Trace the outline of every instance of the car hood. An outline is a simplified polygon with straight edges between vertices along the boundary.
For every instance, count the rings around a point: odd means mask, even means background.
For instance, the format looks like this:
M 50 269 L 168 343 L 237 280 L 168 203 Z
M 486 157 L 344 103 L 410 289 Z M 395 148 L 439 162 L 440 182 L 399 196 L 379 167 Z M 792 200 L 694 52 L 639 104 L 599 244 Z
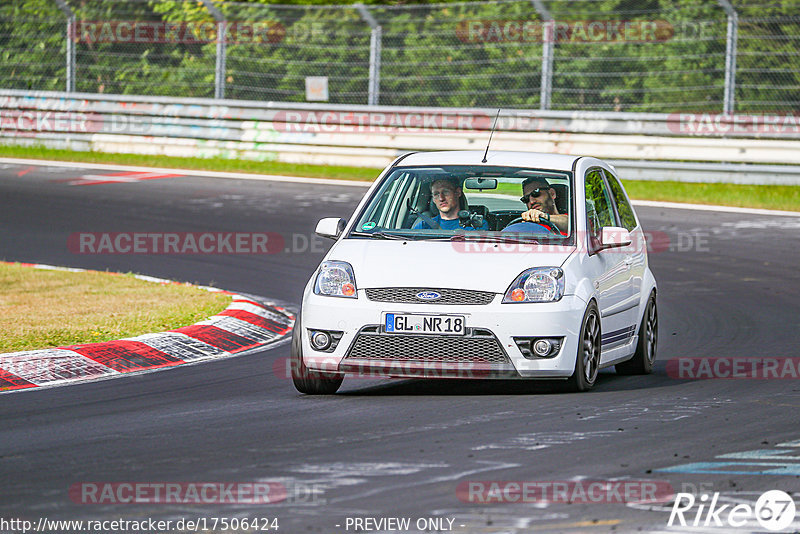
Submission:
M 345 261 L 352 265 L 358 289 L 385 287 L 460 288 L 503 293 L 517 276 L 526 269 L 539 266 L 561 266 L 574 251 L 574 247 L 499 244 L 467 242 L 343 239 L 336 243 L 329 253 L 327 259 Z

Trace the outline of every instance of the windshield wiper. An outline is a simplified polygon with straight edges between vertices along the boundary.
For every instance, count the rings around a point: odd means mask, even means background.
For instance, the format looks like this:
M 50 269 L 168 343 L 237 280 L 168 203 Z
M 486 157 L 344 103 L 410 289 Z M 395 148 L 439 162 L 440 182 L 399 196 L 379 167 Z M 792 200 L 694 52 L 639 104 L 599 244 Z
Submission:
M 409 237 L 396 234 L 387 233 L 382 231 L 371 232 L 367 232 L 353 231 L 350 235 L 361 237 L 365 237 L 385 239 L 400 240 L 410 239 Z
M 360 237 L 366 237 L 382 239 L 418 241 L 449 241 L 452 237 L 449 235 L 430 235 L 424 232 L 403 235 L 383 232 L 384 231 L 368 232 L 354 231 L 349 235 Z

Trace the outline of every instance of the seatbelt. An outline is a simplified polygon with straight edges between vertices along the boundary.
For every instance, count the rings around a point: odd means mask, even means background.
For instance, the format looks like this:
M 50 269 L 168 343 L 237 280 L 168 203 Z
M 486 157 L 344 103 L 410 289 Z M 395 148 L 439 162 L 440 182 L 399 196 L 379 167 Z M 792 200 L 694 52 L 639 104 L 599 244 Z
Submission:
M 431 229 L 441 229 L 441 226 L 435 220 L 425 213 L 421 212 L 417 212 L 417 216 L 423 220 Z
M 435 220 L 425 213 L 420 211 L 412 206 L 410 199 L 407 199 L 407 208 L 414 214 L 419 218 L 420 218 L 428 225 L 430 229 L 441 229 L 441 226 Z

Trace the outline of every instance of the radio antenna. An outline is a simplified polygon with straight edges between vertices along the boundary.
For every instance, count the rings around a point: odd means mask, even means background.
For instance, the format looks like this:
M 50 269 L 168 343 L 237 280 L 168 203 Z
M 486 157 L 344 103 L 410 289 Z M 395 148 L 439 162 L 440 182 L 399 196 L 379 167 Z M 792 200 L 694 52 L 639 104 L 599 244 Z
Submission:
M 487 157 L 489 148 L 495 128 L 496 127 L 499 116 L 501 109 L 498 109 L 490 134 L 489 141 L 488 139 L 487 145 L 484 156 L 482 160 L 482 164 L 487 162 Z

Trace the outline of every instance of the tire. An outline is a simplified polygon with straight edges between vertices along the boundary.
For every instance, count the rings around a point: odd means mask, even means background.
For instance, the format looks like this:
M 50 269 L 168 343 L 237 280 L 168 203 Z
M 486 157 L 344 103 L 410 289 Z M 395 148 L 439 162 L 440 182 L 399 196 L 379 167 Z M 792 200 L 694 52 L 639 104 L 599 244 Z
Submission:
M 304 364 L 302 352 L 302 339 L 303 331 L 300 314 L 298 312 L 293 330 L 290 355 L 291 359 L 291 373 L 293 382 L 296 389 L 301 393 L 312 395 L 326 395 L 333 394 L 338 390 L 344 379 L 344 375 L 336 373 L 328 373 L 310 370 Z
M 595 384 L 599 369 L 601 350 L 601 327 L 599 311 L 593 300 L 587 307 L 582 322 L 574 372 L 568 380 L 568 388 L 573 391 L 589 391 Z
M 658 321 L 656 299 L 654 291 L 650 296 L 639 328 L 639 338 L 634 356 L 629 360 L 615 365 L 616 373 L 622 375 L 635 375 L 648 374 L 652 373 L 656 356 L 658 332 Z

